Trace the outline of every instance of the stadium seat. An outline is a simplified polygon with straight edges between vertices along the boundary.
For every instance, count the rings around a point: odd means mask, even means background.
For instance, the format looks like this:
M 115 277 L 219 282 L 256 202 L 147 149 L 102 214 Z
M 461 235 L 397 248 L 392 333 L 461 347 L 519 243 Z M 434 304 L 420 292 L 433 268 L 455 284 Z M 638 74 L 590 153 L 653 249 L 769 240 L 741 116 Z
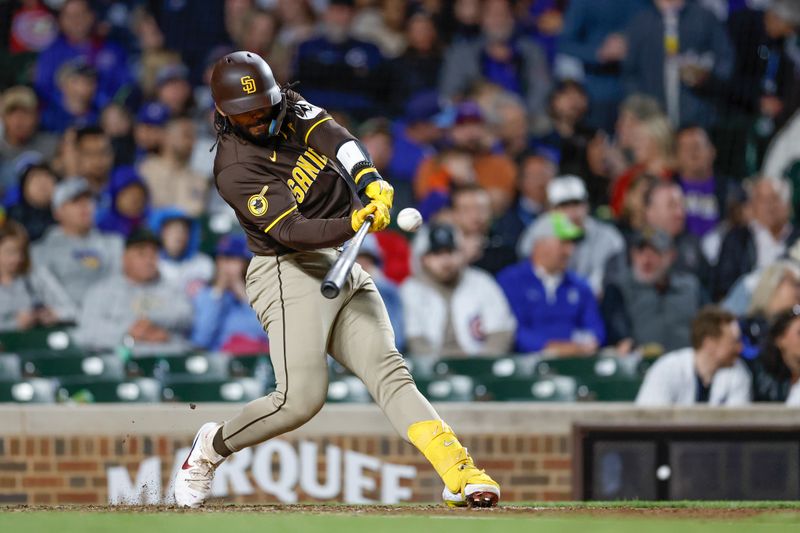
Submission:
M 5 355 L 0 355 L 0 380 L 9 381 L 21 379 L 21 365 L 20 358 L 14 354 L 7 354 Z
M 478 399 L 493 401 L 529 401 L 552 402 L 574 402 L 577 398 L 578 383 L 575 378 L 564 376 L 554 376 L 545 378 L 493 378 L 480 381 L 475 387 L 475 395 Z
M 407 368 L 415 379 L 429 379 L 435 377 L 435 365 L 439 360 L 433 357 L 427 356 L 404 356 L 404 361 Z
M 330 379 L 328 386 L 327 401 L 334 403 L 370 403 L 372 399 L 365 385 L 356 376 L 342 376 L 335 379 Z
M 608 378 L 584 379 L 579 383 L 578 390 L 578 396 L 579 400 L 594 401 L 617 402 L 630 402 L 634 401 L 642 383 L 642 379 L 637 377 L 612 377 Z
M 124 361 L 115 354 L 80 356 L 68 356 L 51 352 L 43 355 L 32 356 L 28 355 L 24 356 L 22 366 L 26 375 L 44 377 L 90 376 L 96 378 L 102 378 L 110 380 L 122 380 L 125 376 Z
M 531 358 L 508 356 L 506 357 L 475 357 L 443 358 L 434 364 L 433 368 L 436 375 L 447 375 L 451 374 L 471 376 L 476 378 L 489 377 L 531 376 L 532 367 Z
M 4 332 L 0 334 L 0 353 L 24 353 L 43 354 L 54 352 L 73 355 L 82 352 L 75 344 L 67 329 L 63 327 L 55 328 L 37 328 L 25 331 Z
M 201 377 L 205 379 L 214 379 L 223 380 L 229 378 L 229 361 L 227 356 L 215 352 L 203 353 L 194 353 L 174 355 L 153 355 L 133 357 L 127 363 L 127 370 L 130 375 L 138 375 L 162 379 L 168 376 L 184 374 Z
M 66 401 L 70 400 L 82 403 L 93 403 L 97 402 L 110 403 L 124 402 L 129 403 L 159 402 L 161 397 L 161 385 L 157 380 L 150 378 L 136 378 L 128 380 L 122 380 L 88 377 L 74 377 L 59 380 L 58 397 L 59 401 Z
M 255 377 L 269 381 L 274 381 L 274 373 L 269 356 L 268 354 L 253 354 L 249 355 L 243 355 L 229 356 L 228 365 L 229 375 L 232 377 Z
M 474 382 L 473 377 L 457 375 L 450 375 L 427 379 L 415 379 L 417 386 L 422 394 L 432 401 L 451 402 L 464 402 L 474 400 Z
M 571 357 L 542 359 L 537 362 L 534 369 L 534 374 L 538 377 L 546 377 L 555 375 L 564 376 L 571 376 L 583 379 L 622 377 L 635 377 L 639 375 L 638 367 L 639 359 L 632 357 L 600 356 L 592 357 Z
M 263 396 L 267 390 L 263 381 L 252 378 L 220 379 L 207 379 L 195 376 L 185 375 L 181 376 L 171 376 L 165 380 L 162 393 L 164 401 L 203 402 L 247 402 Z
M 27 403 L 53 403 L 56 398 L 56 384 L 54 380 L 38 378 L 21 380 L 12 380 L 6 381 L 0 380 L 0 403 L 6 402 Z

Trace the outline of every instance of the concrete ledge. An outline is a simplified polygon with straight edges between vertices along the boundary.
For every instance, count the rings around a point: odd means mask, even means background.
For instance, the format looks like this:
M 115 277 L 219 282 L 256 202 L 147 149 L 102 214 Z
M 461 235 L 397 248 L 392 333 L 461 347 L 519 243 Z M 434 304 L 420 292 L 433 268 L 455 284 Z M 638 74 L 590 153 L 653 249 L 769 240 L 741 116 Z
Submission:
M 533 403 L 447 403 L 435 405 L 441 416 L 461 434 L 526 434 L 537 433 L 568 434 L 575 423 L 646 426 L 667 425 L 697 425 L 709 427 L 730 426 L 800 426 L 800 409 L 790 409 L 780 405 L 762 405 L 737 409 L 698 407 L 674 409 L 642 409 L 629 404 L 603 403 L 539 404 Z M 150 404 L 30 405 L 0 404 L 0 436 L 77 435 L 136 435 L 141 434 L 185 437 L 193 433 L 204 422 L 225 420 L 238 412 L 240 406 L 235 404 L 198 404 L 193 410 L 186 404 Z M 291 434 L 298 436 L 321 436 L 333 434 L 350 436 L 369 435 L 396 435 L 376 405 L 352 404 L 332 404 L 327 406 L 311 421 Z

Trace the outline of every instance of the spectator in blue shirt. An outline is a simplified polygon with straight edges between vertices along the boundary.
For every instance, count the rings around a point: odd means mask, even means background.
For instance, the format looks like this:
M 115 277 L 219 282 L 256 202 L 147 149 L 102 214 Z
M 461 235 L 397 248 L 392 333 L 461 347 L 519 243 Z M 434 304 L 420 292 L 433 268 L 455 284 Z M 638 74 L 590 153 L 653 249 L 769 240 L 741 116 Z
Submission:
M 541 127 L 542 121 L 546 119 L 547 97 L 551 90 L 551 78 L 545 53 L 532 39 L 516 34 L 514 14 L 509 0 L 486 0 L 483 7 L 480 39 L 457 41 L 447 50 L 440 74 L 440 92 L 448 97 L 462 96 L 470 91 L 476 82 L 485 80 L 518 95 L 524 100 L 534 122 L 534 128 Z
M 323 108 L 351 113 L 356 119 L 364 119 L 386 111 L 381 104 L 387 95 L 384 85 L 386 81 L 386 62 L 376 45 L 353 38 L 350 34 L 354 11 L 354 0 L 332 0 L 325 12 L 320 36 L 301 43 L 296 56 L 296 76 L 301 82 L 304 97 Z
M 422 161 L 435 153 L 434 145 L 443 138 L 444 132 L 441 124 L 437 122 L 443 111 L 439 103 L 439 95 L 431 90 L 410 99 L 405 109 L 405 115 L 393 125 L 391 134 L 393 138 L 392 157 L 389 164 L 389 174 L 396 180 L 412 182 Z
M 734 50 L 724 25 L 709 11 L 697 2 L 682 0 L 654 0 L 654 5 L 639 12 L 632 18 L 626 34 L 628 48 L 623 67 L 625 85 L 629 93 L 643 93 L 655 97 L 666 111 L 674 127 L 696 123 L 708 128 L 717 121 L 717 106 L 733 73 L 734 61 Z
M 405 346 L 405 337 L 402 300 L 397 285 L 385 276 L 382 270 L 383 254 L 376 237 L 368 234 L 359 250 L 357 262 L 372 278 L 385 304 L 395 336 L 395 344 L 401 352 Z
M 497 278 L 507 297 L 518 324 L 516 336 L 516 350 L 522 352 L 537 352 L 542 351 L 561 356 L 588 355 L 595 353 L 605 340 L 605 330 L 593 292 L 586 280 L 566 269 L 575 248 L 575 241 L 582 236 L 581 230 L 562 213 L 548 213 L 537 220 L 533 237 L 533 248 L 530 259 L 509 267 L 499 273 Z
M 165 105 L 158 102 L 148 102 L 141 106 L 137 114 L 134 129 L 134 138 L 136 145 L 136 158 L 137 162 L 141 162 L 146 156 L 158 153 L 162 144 L 167 123 L 170 117 L 170 109 Z
M 103 107 L 123 90 L 133 84 L 133 77 L 128 67 L 126 54 L 121 47 L 100 37 L 94 32 L 95 16 L 87 0 L 66 0 L 60 9 L 59 16 L 60 35 L 51 45 L 40 54 L 37 64 L 34 85 L 37 92 L 44 102 L 46 108 L 58 100 L 61 94 L 57 82 L 57 75 L 62 64 L 80 57 L 97 71 L 97 106 Z
M 266 335 L 255 313 L 249 305 L 245 290 L 245 272 L 251 256 L 243 237 L 236 235 L 229 235 L 222 238 L 216 246 L 216 274 L 213 282 L 197 294 L 194 300 L 195 311 L 193 329 L 191 338 L 194 345 L 211 350 L 220 350 L 232 353 L 251 353 L 264 352 L 268 350 Z
M 566 78 L 581 79 L 592 102 L 587 120 L 587 124 L 593 127 L 601 128 L 608 132 L 612 131 L 618 105 L 625 94 L 621 77 L 622 71 L 622 63 L 628 52 L 627 43 L 624 32 L 629 19 L 643 7 L 648 5 L 649 0 L 570 0 L 564 16 L 564 27 L 558 43 L 558 50 L 562 57 L 558 64 L 564 71 L 559 73 Z M 570 60 L 579 62 L 575 71 L 571 65 L 568 70 L 563 67 L 572 63 L 563 58 L 567 55 Z
M 96 125 L 99 118 L 98 110 L 95 104 L 97 97 L 97 71 L 80 57 L 64 63 L 59 69 L 57 75 L 57 85 L 61 92 L 53 98 L 48 106 L 43 112 L 41 120 L 41 128 L 46 131 L 62 133 L 69 128 L 79 128 Z

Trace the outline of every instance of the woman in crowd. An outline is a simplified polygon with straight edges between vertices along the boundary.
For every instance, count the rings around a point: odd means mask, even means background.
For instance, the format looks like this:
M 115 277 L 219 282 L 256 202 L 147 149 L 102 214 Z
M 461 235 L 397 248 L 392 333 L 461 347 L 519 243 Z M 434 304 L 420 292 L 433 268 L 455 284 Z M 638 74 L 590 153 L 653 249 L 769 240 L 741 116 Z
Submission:
M 51 202 L 54 189 L 58 181 L 58 176 L 45 164 L 34 164 L 29 166 L 21 173 L 18 187 L 9 191 L 6 198 L 7 216 L 23 225 L 31 242 L 39 239 L 44 233 L 46 229 L 55 224 L 54 218 L 51 210 Z
M 800 386 L 798 382 L 800 378 L 800 306 L 796 306 L 777 315 L 770 328 L 766 340 L 758 358 L 752 362 L 751 367 L 753 375 L 753 392 L 755 401 L 772 402 L 782 402 L 792 406 L 800 406 Z
M 634 134 L 632 144 L 634 163 L 613 182 L 611 193 L 611 206 L 614 214 L 618 216 L 622 211 L 626 196 L 632 184 L 641 176 L 645 174 L 650 174 L 662 179 L 671 179 L 674 175 L 674 135 L 668 119 L 662 115 L 656 115 L 640 121 L 634 128 Z
M 767 334 L 768 326 L 779 314 L 800 304 L 800 265 L 791 260 L 780 260 L 761 271 L 743 277 L 733 288 L 722 305 L 738 316 L 744 316 L 742 323 L 744 342 L 744 357 L 750 359 L 758 355 L 758 349 Z
M 56 281 L 45 271 L 32 269 L 30 261 L 28 236 L 23 226 L 8 219 L 0 228 L 0 331 L 25 330 L 38 326 L 48 326 L 63 322 L 68 322 L 74 319 L 76 312 L 65 293 L 60 289 Z

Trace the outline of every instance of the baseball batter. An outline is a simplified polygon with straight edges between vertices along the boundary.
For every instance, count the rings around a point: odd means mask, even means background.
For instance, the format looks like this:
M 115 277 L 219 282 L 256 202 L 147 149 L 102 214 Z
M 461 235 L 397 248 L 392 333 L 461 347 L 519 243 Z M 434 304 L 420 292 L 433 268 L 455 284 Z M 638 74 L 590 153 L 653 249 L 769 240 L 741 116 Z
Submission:
M 277 390 L 244 406 L 237 416 L 221 424 L 209 422 L 201 427 L 175 481 L 175 499 L 180 506 L 197 507 L 208 497 L 215 470 L 230 454 L 295 429 L 311 419 L 325 403 L 328 382 L 327 353 L 361 379 L 398 433 L 421 451 L 444 481 L 443 497 L 449 505 L 495 506 L 500 498 L 499 485 L 478 467 L 450 428 L 417 389 L 398 352 L 385 306 L 371 278 L 356 263 L 338 297 L 329 301 L 320 294 L 320 283 L 340 253 L 336 248 L 354 235 L 370 214 L 375 218 L 370 231 L 380 231 L 389 224 L 394 190 L 376 171 L 363 145 L 325 111 L 304 100 L 298 93 L 277 84 L 267 63 L 258 55 L 241 50 L 224 57 L 215 65 L 210 85 L 217 108 L 218 142 L 214 170 L 218 192 L 235 211 L 254 255 L 247 272 L 246 288 L 249 301 L 268 334 Z

